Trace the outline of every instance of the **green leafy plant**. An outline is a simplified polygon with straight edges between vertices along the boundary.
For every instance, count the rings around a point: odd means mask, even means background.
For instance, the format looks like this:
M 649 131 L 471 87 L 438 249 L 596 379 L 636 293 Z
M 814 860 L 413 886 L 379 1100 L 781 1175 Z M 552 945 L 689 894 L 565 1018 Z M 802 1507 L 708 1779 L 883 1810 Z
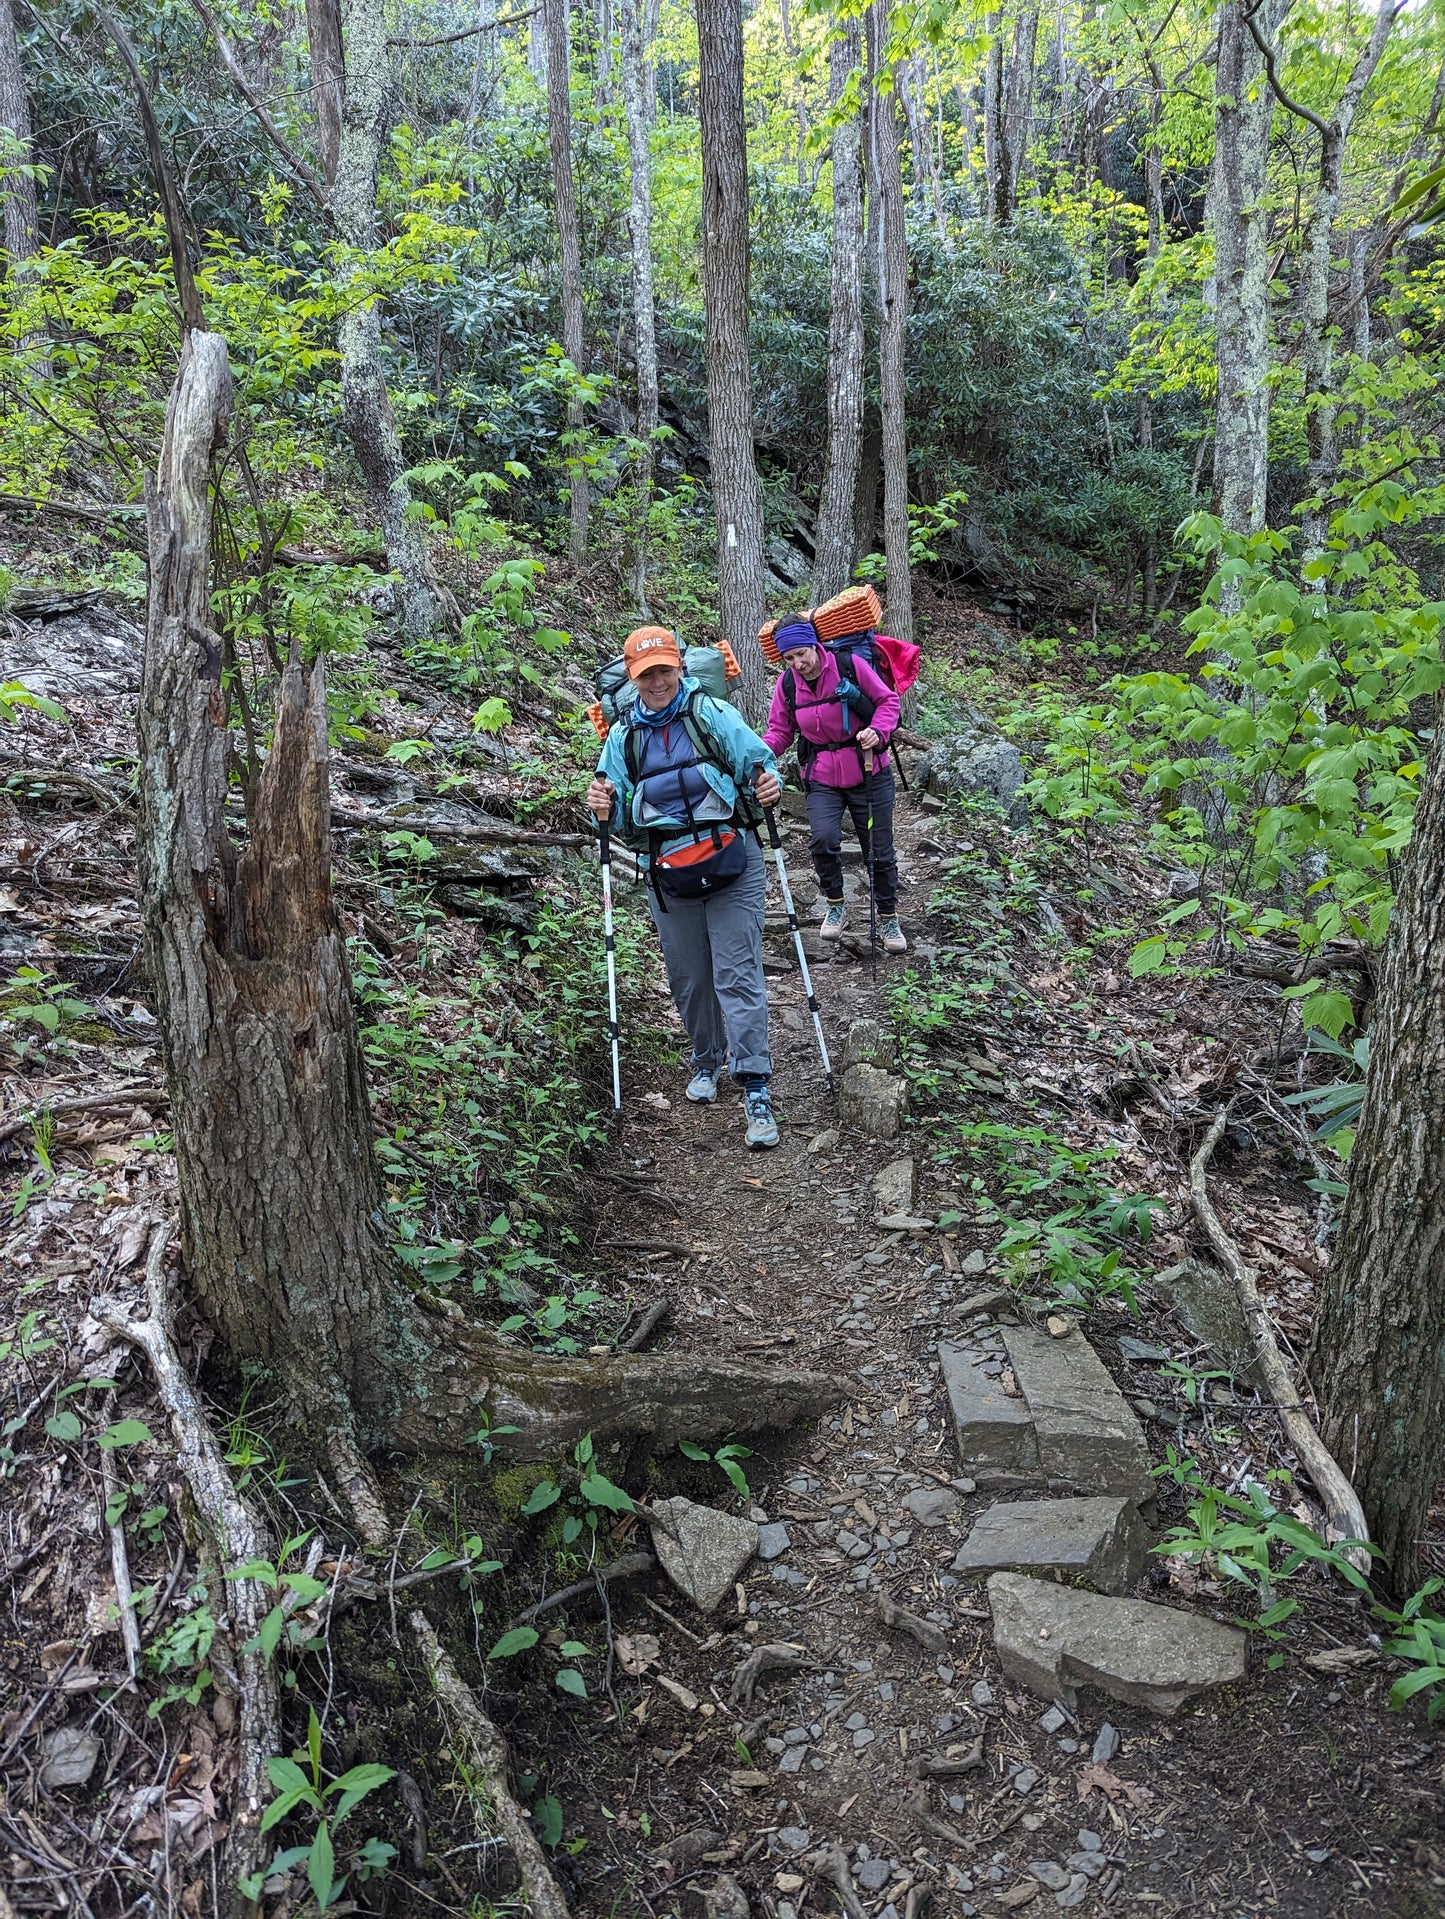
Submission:
M 338 1875 L 335 1834 L 354 1809 L 370 1794 L 395 1777 L 394 1769 L 374 1763 L 358 1765 L 329 1780 L 324 1779 L 321 1755 L 321 1726 L 313 1707 L 309 1713 L 307 1745 L 289 1757 L 272 1756 L 267 1762 L 268 1775 L 277 1792 L 262 1814 L 261 1831 L 265 1833 L 302 1808 L 316 1815 L 319 1824 L 309 1842 L 279 1852 L 268 1867 L 239 1883 L 244 1897 L 258 1899 L 266 1882 L 303 1863 L 318 1913 L 324 1913 L 339 1903 L 352 1871 L 362 1881 L 384 1872 L 395 1855 L 395 1847 L 370 1837 L 349 1856 L 349 1871 Z
M 156 1718 L 172 1703 L 198 1704 L 204 1690 L 212 1683 L 212 1675 L 206 1664 L 218 1625 L 209 1603 L 208 1588 L 203 1580 L 192 1585 L 174 1619 L 145 1647 L 144 1658 L 151 1672 L 170 1683 L 147 1706 L 148 1717 Z
M 752 1450 L 736 1442 L 727 1442 L 711 1454 L 703 1447 L 691 1441 L 681 1440 L 678 1448 L 687 1458 L 699 1462 L 712 1462 L 720 1469 L 740 1496 L 747 1501 L 751 1499 L 750 1486 L 739 1461 L 750 1456 Z
M 636 1511 L 635 1505 L 629 1494 L 600 1471 L 596 1464 L 592 1437 L 588 1433 L 573 1448 L 573 1460 L 578 1470 L 577 1488 L 566 1496 L 567 1512 L 562 1519 L 561 1536 L 563 1545 L 572 1545 L 586 1530 L 594 1535 L 606 1514 L 621 1514 Z M 563 1486 L 550 1477 L 536 1486 L 522 1507 L 522 1513 L 531 1516 L 549 1510 L 563 1499 Z
M 1345 1061 L 1352 1070 L 1325 1085 L 1286 1096 L 1283 1103 L 1300 1106 L 1319 1121 L 1315 1134 L 1317 1142 L 1331 1144 L 1342 1159 L 1348 1159 L 1363 1103 L 1370 1051 L 1370 1035 L 1364 1034 L 1348 1047 L 1326 1034 L 1314 1034 L 1311 1041 L 1310 1052 L 1326 1054 Z
M 1422 1692 L 1431 1692 L 1427 1715 L 1432 1724 L 1445 1708 L 1445 1618 L 1427 1604 L 1445 1585 L 1440 1577 L 1431 1577 L 1397 1612 L 1376 1605 L 1374 1615 L 1393 1631 L 1385 1643 L 1387 1653 L 1408 1663 L 1412 1669 L 1393 1683 L 1389 1697 L 1391 1707 L 1398 1710 Z
M 285 1540 L 275 1563 L 256 1558 L 226 1572 L 227 1580 L 254 1579 L 278 1595 L 277 1603 L 266 1613 L 256 1634 L 244 1645 L 245 1652 L 259 1649 L 268 1662 L 275 1656 L 284 1636 L 291 1651 L 308 1652 L 321 1643 L 300 1620 L 291 1616 L 297 1608 L 310 1606 L 324 1595 L 328 1583 L 300 1570 L 286 1570 L 287 1562 L 311 1537 L 310 1531 Z

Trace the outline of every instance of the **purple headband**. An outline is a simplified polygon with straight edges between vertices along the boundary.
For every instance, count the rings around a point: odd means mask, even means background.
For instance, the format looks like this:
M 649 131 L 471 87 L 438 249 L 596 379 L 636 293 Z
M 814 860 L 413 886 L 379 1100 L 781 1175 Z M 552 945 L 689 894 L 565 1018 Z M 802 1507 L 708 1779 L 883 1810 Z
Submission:
M 773 633 L 773 642 L 780 655 L 788 651 L 818 646 L 820 642 L 815 628 L 810 620 L 795 620 L 778 626 Z

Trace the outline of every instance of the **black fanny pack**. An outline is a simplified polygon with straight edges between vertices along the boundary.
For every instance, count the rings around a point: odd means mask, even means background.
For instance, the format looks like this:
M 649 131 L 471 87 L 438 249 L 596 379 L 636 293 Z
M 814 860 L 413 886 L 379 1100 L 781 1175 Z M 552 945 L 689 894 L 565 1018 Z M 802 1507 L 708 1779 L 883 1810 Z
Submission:
M 651 873 L 657 890 L 678 899 L 694 899 L 708 896 L 726 888 L 746 871 L 748 862 L 746 837 L 742 832 L 730 827 L 720 827 L 662 855 L 654 851 L 651 857 Z

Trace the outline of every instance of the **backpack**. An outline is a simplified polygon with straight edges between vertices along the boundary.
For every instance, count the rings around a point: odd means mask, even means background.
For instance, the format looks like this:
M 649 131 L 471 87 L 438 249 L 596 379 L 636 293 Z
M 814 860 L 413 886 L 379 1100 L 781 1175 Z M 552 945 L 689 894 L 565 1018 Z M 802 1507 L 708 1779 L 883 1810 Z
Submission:
M 840 658 L 838 689 L 825 700 L 812 702 L 818 705 L 837 703 L 856 716 L 856 730 L 860 732 L 870 726 L 875 710 L 875 704 L 856 682 L 848 676 L 846 666 L 852 662 L 849 655 L 846 662 Z M 805 786 L 809 768 L 821 752 L 829 749 L 807 738 L 797 726 L 797 676 L 792 668 L 784 668 L 782 686 L 790 718 L 796 729 L 795 751 Z
M 618 831 L 624 844 L 649 856 L 648 878 L 664 912 L 668 893 L 677 898 L 700 898 L 721 890 L 745 872 L 747 860 L 745 833 L 757 832 L 764 816 L 752 792 L 735 781 L 736 797 L 730 821 L 695 820 L 682 781 L 678 789 L 693 842 L 664 856 L 660 851 L 663 839 L 676 837 L 676 829 L 637 828 L 628 817 Z M 694 688 L 678 715 L 692 748 L 693 759 L 681 763 L 678 770 L 705 762 L 734 777 L 726 756 L 707 724 L 703 705 L 710 695 Z M 644 729 L 626 722 L 627 729 L 623 744 L 623 759 L 629 783 L 635 790 L 642 775 Z
M 586 712 L 600 738 L 605 739 L 608 727 L 628 715 L 636 697 L 636 690 L 628 674 L 623 655 L 618 655 L 598 669 L 595 681 L 598 699 Z M 725 642 L 719 645 L 689 646 L 683 652 L 684 676 L 696 679 L 704 692 L 721 701 L 728 700 L 727 682 L 741 672 L 731 651 Z

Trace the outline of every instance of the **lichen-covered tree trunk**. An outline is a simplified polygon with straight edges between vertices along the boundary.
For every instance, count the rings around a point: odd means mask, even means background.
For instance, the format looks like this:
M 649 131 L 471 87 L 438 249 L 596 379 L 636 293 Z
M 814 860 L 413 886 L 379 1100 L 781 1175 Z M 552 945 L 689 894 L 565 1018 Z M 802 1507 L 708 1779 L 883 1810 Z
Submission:
M 1310 1366 L 1323 1414 L 1322 1436 L 1354 1484 L 1397 1591 L 1412 1591 L 1418 1577 L 1418 1547 L 1445 1458 L 1445 741 L 1437 724 L 1402 884 L 1396 897 L 1371 1036 L 1371 1057 L 1338 1246 L 1328 1269 L 1315 1324 Z
M 855 504 L 864 396 L 864 336 L 862 298 L 862 270 L 864 251 L 862 153 L 860 116 L 850 114 L 834 131 L 831 149 L 833 204 L 829 340 L 827 387 L 828 431 L 824 471 L 816 526 L 812 594 L 815 605 L 841 591 L 850 582 L 855 558 Z M 856 17 L 840 21 L 830 48 L 830 95 L 836 107 L 860 61 L 861 31 Z
M 373 1152 L 371 1115 L 341 927 L 332 901 L 325 694 L 321 666 L 288 665 L 277 688 L 275 737 L 249 807 L 249 843 L 238 849 L 225 817 L 230 746 L 220 638 L 209 629 L 210 458 L 225 434 L 231 386 L 224 339 L 200 330 L 190 334 L 170 404 L 157 481 L 148 491 L 151 584 L 139 720 L 141 910 L 172 1109 L 185 1260 L 200 1306 L 234 1355 L 267 1363 L 319 1430 L 409 1450 L 458 1449 L 486 1423 L 517 1427 L 507 1444 L 523 1457 L 542 1457 L 583 1434 L 653 1433 L 663 1439 L 786 1423 L 833 1400 L 841 1388 L 825 1376 L 665 1355 L 552 1361 L 504 1343 L 441 1302 L 420 1299 L 409 1290 L 387 1246 L 382 1191 Z
M 716 517 L 720 630 L 740 665 L 742 702 L 749 719 L 758 725 L 767 712 L 768 682 L 758 636 L 765 612 L 764 539 L 761 491 L 755 466 L 749 339 L 750 269 L 748 171 L 743 93 L 743 54 L 740 0 L 695 0 L 699 50 L 698 100 L 703 180 L 703 274 L 711 483 Z
M 380 530 L 390 569 L 399 576 L 402 620 L 408 631 L 424 633 L 438 623 L 439 603 L 421 529 L 409 516 L 411 497 L 400 438 L 387 391 L 382 360 L 380 318 L 374 298 L 353 304 L 339 327 L 343 410 L 349 437 L 365 481 L 370 508 Z M 327 0 L 311 0 L 307 24 L 321 35 L 312 57 L 328 73 L 339 41 L 343 65 L 342 99 L 331 207 L 341 239 L 359 255 L 369 254 L 378 247 L 377 196 L 381 147 L 387 123 L 391 68 L 382 0 L 341 0 L 335 24 L 326 19 Z M 317 100 L 324 163 L 327 154 L 327 106 Z
M 1026 168 L 1033 123 L 1034 68 L 1038 17 L 1038 6 L 1021 6 L 1015 21 L 1013 43 L 1009 61 L 1000 128 L 1000 150 L 996 181 L 995 217 L 1000 225 L 1011 222 Z
M 11 270 L 31 257 L 37 244 L 37 205 L 34 179 L 27 169 L 32 160 L 32 131 L 29 105 L 12 0 L 0 0 L 0 129 L 10 135 L 10 151 L 4 155 L 4 175 L 0 195 L 3 199 L 3 242 Z
M 876 0 L 868 15 L 870 85 L 870 172 L 880 311 L 880 405 L 882 425 L 883 511 L 888 631 L 902 640 L 913 640 L 913 622 L 908 517 L 908 466 L 905 363 L 908 265 L 896 93 L 884 85 L 888 24 L 887 0 Z
M 1263 60 L 1243 12 L 1250 0 L 1226 0 L 1217 13 L 1215 152 L 1210 196 L 1215 245 L 1217 367 L 1214 482 L 1215 508 L 1228 531 L 1253 534 L 1264 526 L 1268 456 L 1268 275 L 1266 214 L 1263 208 L 1273 96 L 1265 80 Z M 1285 0 L 1264 0 L 1262 26 L 1271 35 Z
M 584 350 L 580 231 L 575 176 L 571 147 L 572 138 L 569 0 L 544 0 L 548 51 L 547 72 L 548 139 L 559 246 L 562 341 L 564 352 L 578 373 L 582 372 Z M 590 511 L 590 487 L 580 439 L 584 428 L 585 408 L 575 396 L 568 403 L 568 429 L 572 444 L 568 455 L 569 501 L 569 556 L 574 564 L 580 564 L 587 552 Z
M 659 414 L 659 398 L 652 253 L 651 139 L 654 90 L 648 83 L 649 43 L 646 38 L 645 0 L 620 0 L 622 82 L 630 161 L 629 226 L 630 230 L 637 400 L 636 436 L 637 452 L 633 467 L 636 499 L 631 561 L 633 596 L 639 614 L 647 618 L 648 517 L 652 499 Z

